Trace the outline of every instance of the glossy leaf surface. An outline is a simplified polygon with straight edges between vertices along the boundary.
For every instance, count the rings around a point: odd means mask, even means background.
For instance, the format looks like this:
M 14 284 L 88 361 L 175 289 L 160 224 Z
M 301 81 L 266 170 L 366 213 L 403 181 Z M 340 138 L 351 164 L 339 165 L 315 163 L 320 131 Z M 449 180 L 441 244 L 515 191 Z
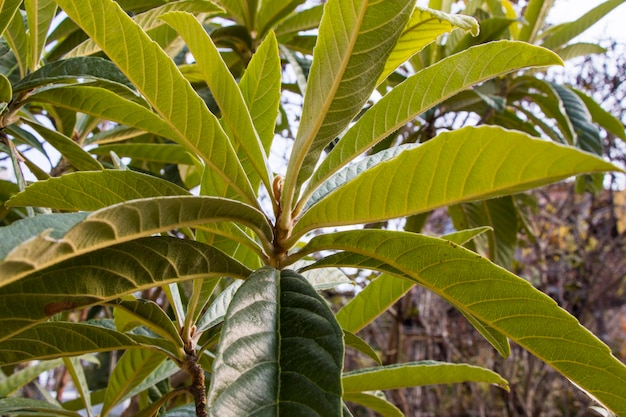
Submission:
M 366 151 L 404 125 L 427 110 L 466 88 L 490 78 L 526 67 L 556 65 L 561 63 L 560 58 L 550 51 L 519 42 L 500 41 L 474 47 L 447 58 L 413 75 L 388 93 L 361 117 L 345 134 L 317 169 L 307 190 L 315 189 L 332 173 Z
M 532 138 L 524 134 L 491 126 L 467 127 L 451 132 L 445 132 L 434 139 L 414 149 L 403 152 L 399 156 L 366 171 L 342 187 L 338 188 L 307 211 L 294 228 L 294 235 L 299 236 L 304 232 L 320 227 L 374 222 L 429 211 L 435 208 L 457 203 L 511 194 L 583 173 L 612 171 L 618 168 L 601 159 L 575 149 Z
M 618 414 L 626 413 L 626 366 L 612 355 L 610 349 L 569 314 L 560 308 L 554 300 L 534 288 L 526 281 L 493 264 L 478 255 L 451 242 L 412 233 L 374 230 L 359 230 L 334 233 L 313 238 L 304 250 L 310 252 L 321 250 L 339 250 L 346 251 L 319 261 L 320 266 L 331 264 L 348 267 L 361 267 L 388 272 L 392 270 L 402 272 L 398 275 L 413 281 L 438 294 L 458 309 L 479 320 L 517 343 L 550 365 Z
M 223 417 L 249 415 L 261 412 L 267 416 L 309 416 L 322 415 L 330 417 L 342 415 L 341 388 L 340 376 L 343 362 L 343 334 L 326 303 L 304 279 L 293 271 L 280 271 L 266 267 L 253 273 L 240 288 L 229 306 L 213 371 L 213 377 L 208 397 L 210 415 Z M 255 394 L 242 397 L 241 391 Z
M 150 237 L 116 245 L 69 259 L 54 266 L 31 274 L 13 283 L 0 287 L 0 306 L 9 313 L 0 319 L 0 341 L 56 314 L 94 304 L 101 304 L 135 292 L 161 285 L 198 278 L 229 276 L 244 279 L 249 273 L 248 269 L 221 252 L 201 243 L 166 237 Z M 167 333 L 172 333 L 171 329 L 162 326 Z

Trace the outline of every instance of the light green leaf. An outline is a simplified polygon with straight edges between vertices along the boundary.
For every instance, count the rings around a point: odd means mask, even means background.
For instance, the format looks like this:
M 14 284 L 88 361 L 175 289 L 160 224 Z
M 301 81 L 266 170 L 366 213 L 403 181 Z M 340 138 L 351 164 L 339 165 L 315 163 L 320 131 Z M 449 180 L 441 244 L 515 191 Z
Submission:
M 366 326 L 383 313 L 412 288 L 416 284 L 408 280 L 391 275 L 383 274 L 373 280 L 349 302 L 338 311 L 336 315 L 336 319 L 344 330 L 352 332 L 357 332 Z
M 204 29 L 193 15 L 182 12 L 172 12 L 160 17 L 177 31 L 185 40 L 211 92 L 221 111 L 222 120 L 237 152 L 240 160 L 253 187 L 258 187 L 258 177 L 268 190 L 271 190 L 270 179 L 272 175 L 270 171 L 266 156 L 249 111 L 240 89 L 214 43 Z
M 23 0 L 0 0 L 0 36 L 3 36 L 4 31 L 11 21 L 15 14 L 19 9 L 19 7 Z
M 142 13 L 137 14 L 132 18 L 145 32 L 160 30 L 166 23 L 160 19 L 161 15 L 173 11 L 184 11 L 206 17 L 219 13 L 222 9 L 213 2 L 206 0 L 184 0 L 180 1 L 172 1 L 152 8 Z M 101 51 L 100 46 L 92 39 L 88 39 L 69 52 L 65 57 L 71 57 L 91 55 Z
M 374 393 L 344 393 L 343 397 L 345 401 L 356 403 L 364 406 L 374 411 L 384 417 L 405 417 L 401 410 L 387 400 L 382 392 L 378 392 Z
M 250 184 L 230 142 L 219 123 L 177 68 L 175 64 L 121 8 L 113 0 L 56 0 L 65 12 L 92 38 L 131 81 L 176 135 L 176 142 L 180 143 L 199 156 L 205 162 L 207 169 L 219 176 L 223 182 L 237 192 L 240 198 L 254 206 L 258 204 Z
M 173 342 L 182 348 L 184 344 L 178 330 L 171 320 L 158 304 L 150 300 L 136 299 L 129 297 L 133 299 L 116 300 L 108 304 L 115 307 L 115 320 L 117 331 L 126 332 L 133 330 L 136 326 L 144 326 L 153 332 Z M 125 316 L 121 320 L 120 316 Z
M 340 255 L 332 255 L 319 262 L 320 267 L 330 266 L 360 267 L 363 262 L 368 269 L 401 271 L 404 278 L 412 280 L 439 295 L 458 309 L 467 313 L 514 341 L 554 368 L 619 415 L 626 413 L 626 366 L 613 356 L 609 348 L 586 329 L 572 316 L 560 308 L 551 298 L 532 287 L 528 282 L 493 264 L 475 253 L 447 241 L 412 233 L 376 230 L 357 230 L 323 235 L 312 238 L 302 252 L 307 253 L 322 250 L 345 250 Z M 344 390 L 349 390 L 344 383 Z
M 101 417 L 107 416 L 115 405 L 126 399 L 129 393 L 155 371 L 163 362 L 166 358 L 163 354 L 145 349 L 130 349 L 123 354 L 119 359 L 108 381 L 101 413 Z
M 27 120 L 25 123 L 39 133 L 45 141 L 56 149 L 72 165 L 78 170 L 84 171 L 99 170 L 104 170 L 103 166 L 70 138 L 61 133 L 48 128 L 36 122 Z
M 626 141 L 626 132 L 624 126 L 620 120 L 610 113 L 602 108 L 598 103 L 585 93 L 570 86 L 569 88 L 583 101 L 591 115 L 593 121 L 612 134 Z
M 220 0 L 220 5 L 228 12 L 228 16 L 233 19 L 238 23 L 246 27 L 251 31 L 254 30 L 254 26 L 256 15 L 258 0 Z
M 343 363 L 343 334 L 327 304 L 315 291 L 305 279 L 292 271 L 278 271 L 268 266 L 253 273 L 239 289 L 228 309 L 215 362 L 208 397 L 209 412 L 211 416 L 225 417 L 258 414 L 261 410 L 268 415 L 321 415 L 329 417 L 342 416 L 341 385 L 341 370 Z M 242 390 L 255 394 L 241 397 Z
M 134 98 L 128 95 L 122 97 L 104 86 L 99 86 L 93 83 L 51 88 L 40 91 L 27 98 L 26 102 L 45 103 L 79 112 L 89 114 L 104 119 L 140 129 L 172 140 L 176 139 L 176 134 L 168 124 L 138 101 L 143 100 L 136 96 Z M 132 94 L 131 89 L 127 92 Z
M 169 164 L 174 164 L 193 165 L 192 158 L 183 146 L 174 144 L 140 143 L 129 143 L 125 144 L 101 145 L 94 149 L 90 150 L 90 153 L 100 155 L 108 155 L 111 151 L 121 157 L 129 157 L 134 161 L 139 160 L 157 162 Z
M 29 74 L 14 85 L 14 92 L 21 92 L 31 90 L 48 84 L 67 83 L 71 83 L 83 78 L 108 80 L 114 82 L 133 88 L 132 84 L 127 79 L 112 62 L 102 58 L 94 57 L 80 57 L 61 60 L 49 63 Z
M 42 53 L 46 44 L 47 34 L 57 9 L 57 5 L 54 0 L 24 0 L 24 7 L 26 12 L 29 30 L 30 48 L 29 68 L 32 72 L 39 67 Z
M 276 38 L 271 32 L 257 49 L 249 63 L 239 84 L 243 97 L 252 117 L 253 122 L 265 152 L 267 154 L 274 138 L 274 134 L 281 96 L 281 63 Z
M 401 64 L 423 49 L 426 45 L 434 41 L 443 33 L 448 33 L 457 28 L 469 32 L 474 36 L 478 36 L 480 29 L 479 24 L 473 17 L 464 15 L 454 15 L 435 10 L 416 7 L 409 21 L 403 31 L 394 49 L 386 62 L 384 71 L 379 78 L 377 84 L 379 84 Z
M 386 311 L 415 285 L 412 281 L 385 273 L 374 279 L 362 290 L 336 313 L 337 320 L 343 329 L 348 331 L 357 332 L 369 324 Z M 441 237 L 461 245 L 480 234 L 490 230 L 487 228 L 478 228 L 465 230 Z M 501 353 L 506 358 L 509 354 L 507 337 L 491 336 L 493 332 L 486 332 L 485 336 Z M 475 324 L 481 333 L 488 330 L 485 325 L 477 322 Z M 468 316 L 469 321 L 476 320 Z
M 560 58 L 550 51 L 520 42 L 500 41 L 474 47 L 443 60 L 413 75 L 386 95 L 363 115 L 338 143 L 317 169 L 307 189 L 309 193 L 316 188 L 333 173 L 353 159 L 360 155 L 407 123 L 427 110 L 463 90 L 487 79 L 526 67 L 561 64 Z
M 52 359 L 54 360 L 45 361 L 35 364 L 29 366 L 19 370 L 0 381 L 0 397 L 6 397 L 13 393 L 37 378 L 43 373 L 53 369 L 62 365 L 64 360 L 60 359 Z M 2 400 L 0 400 L 0 407 L 3 406 Z
M 382 361 L 376 352 L 372 348 L 369 344 L 355 334 L 344 329 L 343 331 L 344 335 L 344 339 L 345 345 L 353 348 L 366 355 L 380 365 L 382 365 Z
M 326 3 L 308 81 L 299 128 L 291 154 L 285 178 L 282 203 L 283 210 L 291 210 L 293 199 L 300 187 L 310 176 L 325 146 L 344 130 L 369 98 L 389 56 L 409 18 L 415 2 L 411 0 L 388 0 L 383 2 L 363 0 L 351 1 L 330 0 Z
M 340 285 L 347 284 L 352 285 L 353 283 L 342 271 L 337 268 L 327 268 L 325 269 L 319 269 L 302 272 L 298 272 L 318 291 L 320 291 L 334 288 Z M 294 270 L 297 270 L 312 262 L 304 262 L 296 262 L 293 266 Z
M 551 28 L 543 33 L 544 40 L 541 46 L 551 49 L 555 49 L 564 45 L 571 40 L 588 29 L 614 9 L 624 3 L 624 0 L 607 0 L 594 8 L 576 20 L 558 25 Z
M 288 0 L 284 1 L 261 1 L 260 8 L 256 17 L 256 23 L 257 37 L 260 38 L 264 37 L 269 30 L 279 22 L 283 18 L 293 12 L 296 7 L 305 2 L 305 0 Z
M 61 210 L 82 211 L 94 211 L 118 203 L 141 198 L 164 196 L 188 196 L 189 192 L 173 183 L 157 177 L 128 170 L 106 170 L 94 172 L 77 172 L 33 183 L 22 192 L 14 196 L 6 203 L 10 206 L 22 206 L 45 207 Z
M 118 125 L 110 129 L 97 132 L 89 137 L 84 139 L 83 143 L 86 145 L 91 144 L 105 144 L 118 142 L 139 137 L 146 133 L 142 130 L 138 129 L 118 124 Z M 183 146 L 179 145 L 175 145 L 178 146 Z
M 8 103 L 12 100 L 13 93 L 10 81 L 9 81 L 4 75 L 0 74 L 0 103 Z M 0 107 L 1 110 L 4 107 Z
M 0 357 L 2 357 L 2 365 L 9 365 L 34 360 L 42 360 L 63 357 L 77 356 L 85 353 L 98 352 L 134 348 L 138 346 L 130 337 L 113 330 L 84 323 L 56 322 L 45 322 L 26 329 L 13 338 L 0 341 Z M 43 339 L 47 343 L 42 343 Z
M 21 243 L 40 234 L 49 229 L 51 238 L 60 238 L 73 226 L 84 219 L 90 213 L 54 213 L 52 214 L 35 216 L 22 219 L 2 228 L 0 234 L 2 237 L 0 240 L 0 259 L 5 258 L 7 254 Z
M 395 389 L 418 386 L 467 382 L 481 382 L 499 385 L 508 391 L 508 383 L 501 376 L 490 370 L 465 364 L 455 364 L 431 361 L 424 361 L 420 362 L 413 362 L 363 369 L 345 373 L 341 379 L 345 393 Z
M 495 263 L 508 269 L 512 267 L 514 252 L 517 246 L 518 222 L 515 207 L 511 196 L 500 198 L 467 203 L 449 208 L 448 210 L 457 230 L 484 226 L 488 226 L 490 230 L 476 239 L 481 252 L 486 254 Z
M 0 307 L 11 313 L 0 318 L 0 341 L 5 339 L 60 312 L 112 301 L 122 296 L 161 285 L 199 278 L 229 276 L 242 279 L 250 273 L 248 269 L 225 254 L 202 243 L 166 237 L 147 237 L 123 243 L 69 259 L 39 272 L 32 273 L 18 281 L 0 288 Z M 179 347 L 182 343 L 171 335 L 172 330 L 166 328 L 162 317 L 159 325 L 164 335 L 175 340 Z M 174 345 L 173 352 L 181 350 Z
M 468 34 L 463 35 L 458 41 L 447 40 L 445 47 L 446 54 L 451 55 L 465 50 L 473 46 L 509 37 L 507 31 L 510 26 L 518 23 L 518 19 L 514 19 L 501 17 L 491 17 L 480 21 L 480 32 L 478 35 Z M 459 32 L 455 32 L 453 35 L 459 34 Z
M 538 32 L 543 29 L 547 17 L 554 4 L 554 0 L 529 0 L 528 4 L 525 9 L 523 17 L 523 25 L 519 37 L 519 41 L 526 41 L 532 43 L 536 41 Z
M 52 239 L 49 235 L 43 234 L 16 247 L 0 264 L 0 287 L 7 285 L 27 275 L 76 256 L 121 243 L 182 227 L 188 227 L 199 224 L 223 221 L 234 221 L 247 225 L 264 240 L 271 242 L 272 231 L 264 214 L 251 207 L 237 201 L 208 197 L 182 196 L 172 197 L 156 197 L 137 200 L 108 207 L 92 213 L 82 222 L 73 227 L 60 239 Z
M 244 282 L 239 280 L 231 284 L 218 295 L 209 307 L 197 324 L 197 332 L 203 332 L 210 329 L 216 325 L 222 322 L 226 314 L 227 309 L 236 293 Z
M 580 43 L 571 44 L 564 47 L 556 50 L 556 51 L 563 60 L 566 61 L 570 59 L 582 56 L 587 56 L 593 54 L 604 54 L 607 50 L 599 45 L 594 43 L 590 43 L 578 42 Z
M 334 174 L 326 181 L 318 187 L 307 202 L 305 209 L 306 210 L 322 199 L 337 188 L 349 182 L 363 172 L 381 163 L 397 156 L 403 151 L 415 148 L 417 144 L 403 144 L 398 146 L 394 146 L 389 148 L 365 157 L 356 162 L 345 167 Z
M 62 360 L 66 368 L 72 379 L 78 398 L 80 398 L 88 417 L 93 417 L 93 413 L 90 395 L 90 391 L 88 385 L 85 373 L 79 357 L 64 357 Z
M 584 173 L 614 171 L 620 169 L 599 158 L 572 148 L 533 138 L 525 134 L 492 126 L 462 128 L 452 132 L 445 132 L 415 149 L 406 151 L 395 158 L 369 169 L 345 185 L 337 189 L 305 212 L 293 230 L 294 238 L 316 228 L 329 226 L 368 223 L 426 212 L 438 207 L 515 193 Z
M 323 4 L 320 4 L 307 9 L 298 11 L 293 13 L 278 24 L 274 29 L 276 36 L 283 40 L 287 39 L 290 35 L 292 36 L 302 31 L 305 31 L 317 28 L 319 25 L 322 17 L 323 9 Z
M 58 416 L 81 417 L 81 414 L 71 411 L 66 410 L 59 405 L 49 403 L 49 402 L 27 398 L 4 398 L 0 400 L 0 413 L 8 415 L 30 415 L 48 417 L 51 415 Z
M 20 75 L 25 76 L 28 71 L 28 64 L 30 57 L 30 40 L 26 30 L 26 27 L 24 22 L 25 18 L 22 11 L 18 10 L 13 16 L 13 18 L 7 26 L 3 35 L 13 52 L 18 64 Z

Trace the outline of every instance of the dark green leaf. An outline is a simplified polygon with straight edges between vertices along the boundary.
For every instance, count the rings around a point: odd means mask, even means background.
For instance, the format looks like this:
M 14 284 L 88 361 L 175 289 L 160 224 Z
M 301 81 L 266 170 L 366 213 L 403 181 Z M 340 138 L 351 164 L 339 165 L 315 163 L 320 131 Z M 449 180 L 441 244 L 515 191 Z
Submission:
M 266 266 L 252 274 L 241 287 L 229 306 L 214 367 L 212 381 L 208 397 L 210 415 L 222 417 L 250 415 L 262 413 L 266 416 L 313 416 L 338 417 L 342 415 L 341 388 L 340 378 L 343 359 L 343 334 L 327 304 L 315 291 L 305 279 L 292 271 L 279 271 Z M 242 396 L 240 392 L 249 392 L 255 394 Z

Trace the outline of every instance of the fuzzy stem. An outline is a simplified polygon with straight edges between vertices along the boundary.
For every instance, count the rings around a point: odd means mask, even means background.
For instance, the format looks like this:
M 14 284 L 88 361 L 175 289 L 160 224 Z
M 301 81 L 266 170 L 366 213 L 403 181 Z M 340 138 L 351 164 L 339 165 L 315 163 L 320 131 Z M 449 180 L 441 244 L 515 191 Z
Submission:
M 204 372 L 200 365 L 197 362 L 196 352 L 192 351 L 187 353 L 185 364 L 185 370 L 192 376 L 192 384 L 186 389 L 190 392 L 194 399 L 196 410 L 196 417 L 208 417 L 207 408 L 206 388 L 205 383 Z

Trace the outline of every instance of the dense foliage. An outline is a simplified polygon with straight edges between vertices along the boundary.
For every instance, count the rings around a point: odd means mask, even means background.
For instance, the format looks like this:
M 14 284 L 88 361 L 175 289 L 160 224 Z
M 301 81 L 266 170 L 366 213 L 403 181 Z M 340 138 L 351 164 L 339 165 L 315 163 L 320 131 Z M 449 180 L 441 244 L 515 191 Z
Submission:
M 626 367 L 612 355 L 609 348 L 548 296 L 508 270 L 524 215 L 518 193 L 575 176 L 580 190 L 601 190 L 604 173 L 620 169 L 603 159 L 599 126 L 625 140 L 623 125 L 581 91 L 543 80 L 539 72 L 574 56 L 598 51 L 596 45 L 570 43 L 571 39 L 623 2 L 608 0 L 575 22 L 543 30 L 549 2 L 530 0 L 520 17 L 509 1 L 468 1 L 463 14 L 451 14 L 451 2 L 431 1 L 431 9 L 416 8 L 413 0 L 335 0 L 305 8 L 302 1 L 110 0 L 0 0 L 0 148 L 13 168 L 14 180 L 1 181 L 0 276 L 0 365 L 7 376 L 0 383 L 0 415 L 113 415 L 121 403 L 132 415 L 230 415 L 350 416 L 346 402 L 363 405 L 385 416 L 403 415 L 381 392 L 409 386 L 466 382 L 494 384 L 509 390 L 507 381 L 492 370 L 473 365 L 430 361 L 383 364 L 375 350 L 356 334 L 416 284 L 450 302 L 502 357 L 509 356 L 511 340 L 565 376 L 612 412 L 626 414 Z M 335 315 L 319 292 L 350 281 L 336 267 L 376 271 L 379 275 Z M 31 381 L 53 368 L 72 381 L 79 399 L 68 401 Z M 456 231 L 437 237 L 419 233 L 427 213 L 447 206 Z M 374 362 L 355 370 L 344 369 L 345 346 L 357 350 Z M 443 125 L 460 113 L 480 116 L 475 126 Z M 277 163 L 271 152 L 287 147 L 288 160 Z M 303 100 L 297 115 L 287 102 Z

